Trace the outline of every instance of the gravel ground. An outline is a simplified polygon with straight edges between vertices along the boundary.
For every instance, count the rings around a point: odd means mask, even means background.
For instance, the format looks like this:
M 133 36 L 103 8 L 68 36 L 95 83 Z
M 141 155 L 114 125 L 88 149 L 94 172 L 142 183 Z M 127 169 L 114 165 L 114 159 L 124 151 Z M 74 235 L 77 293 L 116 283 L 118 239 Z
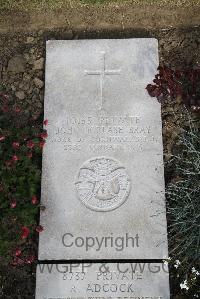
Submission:
M 69 6 L 73 7 L 77 7 L 85 5 L 99 5 L 103 6 L 114 5 L 116 4 L 129 6 L 137 4 L 142 5 L 157 5 L 161 7 L 165 5 L 169 6 L 170 5 L 177 6 L 175 7 L 184 6 L 189 6 L 200 5 L 200 0 L 180 0 L 176 1 L 172 0 L 77 0 L 56 0 L 58 1 L 52 0 L 45 0 L 47 1 L 39 0 L 23 0 L 19 1 L 15 0 L 0 0 L 0 8 L 3 9 L 35 9 L 39 10 L 42 8 L 64 8 Z

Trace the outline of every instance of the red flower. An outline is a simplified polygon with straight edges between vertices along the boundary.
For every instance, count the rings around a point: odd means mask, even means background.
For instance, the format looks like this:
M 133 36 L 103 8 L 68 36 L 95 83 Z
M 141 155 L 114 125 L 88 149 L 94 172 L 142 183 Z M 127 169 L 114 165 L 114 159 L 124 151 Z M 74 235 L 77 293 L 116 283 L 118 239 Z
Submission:
M 30 232 L 29 228 L 25 226 L 23 226 L 22 229 L 22 233 L 21 237 L 22 239 L 26 239 L 28 236 Z
M 26 264 L 32 264 L 35 260 L 35 256 L 33 255 L 31 255 L 25 260 Z
M 18 142 L 14 142 L 13 141 L 12 146 L 14 149 L 18 149 L 20 145 Z
M 146 88 L 148 92 L 151 97 L 157 97 L 162 93 L 162 89 L 159 87 L 155 85 L 149 84 L 148 84 Z
M 20 249 L 16 249 L 15 254 L 16 257 L 19 257 L 21 255 L 22 251 Z
M 42 139 L 46 139 L 48 136 L 48 134 L 45 130 L 44 132 L 40 134 L 40 136 Z
M 48 119 L 44 120 L 43 124 L 46 126 L 48 125 L 48 120 L 46 120 Z
M 0 141 L 4 141 L 5 140 L 5 136 L 0 136 Z
M 13 155 L 12 160 L 14 161 L 18 161 L 19 159 L 20 158 L 16 155 Z
M 2 110 L 4 113 L 8 113 L 9 112 L 9 108 L 8 105 L 4 105 L 2 108 Z
M 34 142 L 31 140 L 27 142 L 27 147 L 31 149 L 35 146 Z
M 15 111 L 16 113 L 20 113 L 21 111 L 20 107 L 15 107 Z
M 32 152 L 28 152 L 30 153 L 27 153 L 27 157 L 31 159 L 33 155 Z
M 17 257 L 15 257 L 12 263 L 12 266 L 17 266 L 25 264 L 24 263 L 24 262 L 21 258 Z
M 40 233 L 41 232 L 45 229 L 40 225 L 36 227 L 36 232 Z
M 39 145 L 40 148 L 43 148 L 45 144 L 45 141 L 44 140 L 40 142 Z
M 9 98 L 9 96 L 5 94 L 1 94 L 2 97 L 7 101 Z
M 34 194 L 31 199 L 33 205 L 34 205 L 38 204 L 38 200 L 36 196 Z
M 12 209 L 16 208 L 17 205 L 17 201 L 14 199 L 11 203 L 10 205 Z

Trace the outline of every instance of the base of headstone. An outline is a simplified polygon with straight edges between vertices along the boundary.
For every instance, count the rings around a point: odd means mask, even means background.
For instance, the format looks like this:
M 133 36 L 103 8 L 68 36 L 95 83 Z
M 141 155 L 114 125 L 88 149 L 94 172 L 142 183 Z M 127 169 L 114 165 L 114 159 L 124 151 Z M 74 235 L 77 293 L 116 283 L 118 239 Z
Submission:
M 36 299 L 108 299 L 170 299 L 169 288 L 169 279 L 168 268 L 165 264 L 157 263 L 85 263 L 83 264 L 39 264 L 37 267 L 37 276 Z

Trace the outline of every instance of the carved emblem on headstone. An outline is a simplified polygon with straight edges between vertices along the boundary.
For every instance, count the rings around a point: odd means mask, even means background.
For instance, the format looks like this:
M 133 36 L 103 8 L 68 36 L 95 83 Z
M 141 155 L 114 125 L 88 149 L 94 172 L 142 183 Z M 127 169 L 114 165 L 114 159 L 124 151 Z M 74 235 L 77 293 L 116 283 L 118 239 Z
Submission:
M 123 204 L 127 198 L 129 194 L 130 190 L 130 181 L 127 173 L 125 168 L 116 160 L 112 158 L 101 157 L 97 157 L 85 162 L 80 169 L 76 183 L 75 183 L 79 197 L 86 207 L 96 211 L 109 211 L 117 208 Z
M 99 76 L 100 78 L 100 102 L 98 105 L 98 110 L 102 110 L 103 108 L 104 96 L 103 91 L 104 87 L 105 79 L 107 76 L 111 76 L 120 75 L 121 71 L 120 69 L 107 69 L 106 66 L 106 53 L 104 52 L 102 52 L 102 64 L 101 69 L 95 71 L 91 71 L 85 70 L 85 74 L 88 75 L 95 76 Z

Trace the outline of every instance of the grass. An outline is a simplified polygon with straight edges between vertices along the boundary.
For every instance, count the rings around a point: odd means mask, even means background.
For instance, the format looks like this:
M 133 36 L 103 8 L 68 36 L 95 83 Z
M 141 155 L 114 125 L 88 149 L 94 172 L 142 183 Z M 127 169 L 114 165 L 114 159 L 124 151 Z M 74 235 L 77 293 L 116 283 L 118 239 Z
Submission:
M 5 10 L 32 10 L 47 9 L 70 8 L 68 7 L 74 8 L 79 7 L 82 5 L 101 5 L 118 4 L 135 5 L 133 4 L 144 5 L 142 4 L 151 5 L 157 5 L 162 6 L 162 5 L 185 6 L 200 5 L 200 0 L 180 0 L 176 1 L 172 0 L 0 0 L 0 11 Z

